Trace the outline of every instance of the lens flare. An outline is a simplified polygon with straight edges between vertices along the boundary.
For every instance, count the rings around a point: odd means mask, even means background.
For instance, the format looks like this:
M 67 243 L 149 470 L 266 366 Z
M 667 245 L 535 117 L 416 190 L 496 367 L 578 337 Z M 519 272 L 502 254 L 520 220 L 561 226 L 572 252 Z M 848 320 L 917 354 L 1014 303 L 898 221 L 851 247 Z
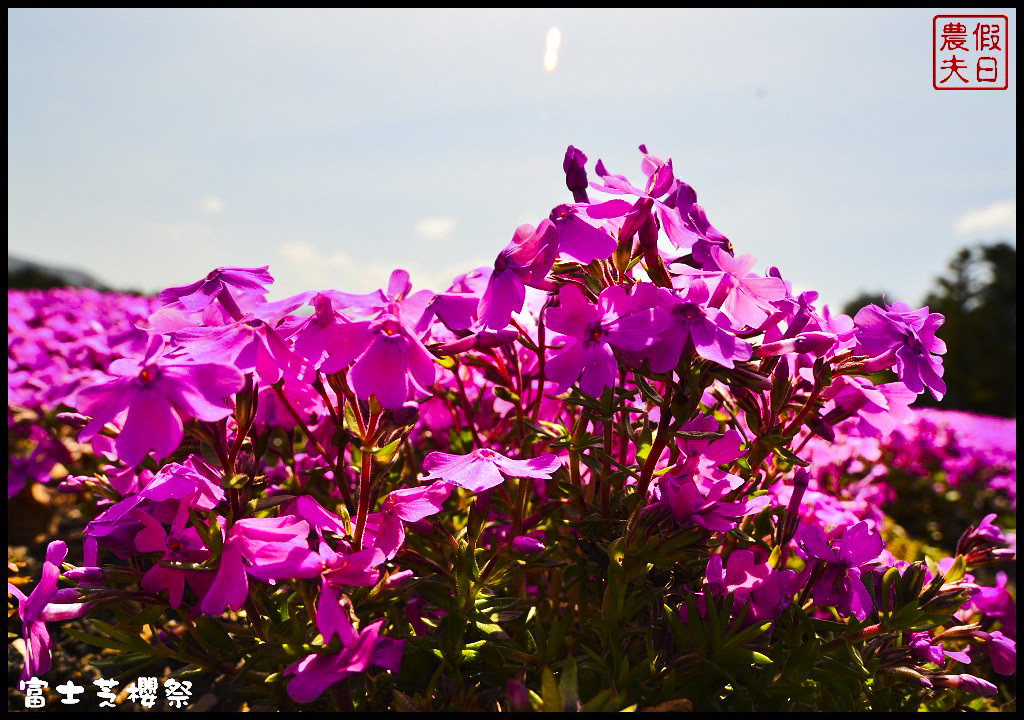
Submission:
M 558 51 L 561 41 L 561 32 L 556 26 L 549 29 L 546 38 L 546 47 L 544 59 L 544 68 L 549 73 L 554 71 L 558 62 Z

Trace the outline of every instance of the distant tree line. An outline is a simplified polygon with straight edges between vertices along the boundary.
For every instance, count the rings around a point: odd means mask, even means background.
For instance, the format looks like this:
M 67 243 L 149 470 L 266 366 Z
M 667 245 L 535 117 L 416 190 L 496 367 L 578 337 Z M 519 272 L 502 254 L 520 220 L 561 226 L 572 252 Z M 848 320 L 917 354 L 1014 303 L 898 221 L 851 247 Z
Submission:
M 920 396 L 916 405 L 959 410 L 1006 417 L 1016 417 L 1016 248 L 1004 241 L 993 244 L 961 249 L 950 262 L 945 275 L 940 277 L 923 302 L 932 311 L 944 315 L 945 321 L 937 334 L 948 345 L 943 360 L 947 393 L 940 403 L 927 394 Z M 891 303 L 893 298 L 882 293 L 863 293 L 845 305 L 843 312 L 853 317 L 859 309 L 869 304 L 882 305 L 883 299 Z

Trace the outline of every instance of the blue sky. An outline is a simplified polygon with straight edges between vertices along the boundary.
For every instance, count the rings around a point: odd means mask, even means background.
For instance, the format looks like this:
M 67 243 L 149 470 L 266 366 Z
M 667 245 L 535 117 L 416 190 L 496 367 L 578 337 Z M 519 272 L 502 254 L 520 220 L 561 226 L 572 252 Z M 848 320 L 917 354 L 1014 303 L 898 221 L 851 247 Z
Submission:
M 936 92 L 932 87 L 932 17 L 946 10 L 689 11 L 585 10 L 17 10 L 8 10 L 8 233 L 10 254 L 88 271 L 109 284 L 151 290 L 193 282 L 214 267 L 270 265 L 277 297 L 312 288 L 365 292 L 381 285 L 395 266 L 410 270 L 415 284 L 441 291 L 456 273 L 490 263 L 521 222 L 537 223 L 568 196 L 560 165 L 566 145 L 574 144 L 615 172 L 638 179 L 641 142 L 655 155 L 673 158 L 676 174 L 694 187 L 713 224 L 732 239 L 739 252 L 756 254 L 760 273 L 773 264 L 800 289 L 817 289 L 834 306 L 865 290 L 887 290 L 892 298 L 918 304 L 958 247 L 1016 237 L 1016 23 L 1013 9 L 971 12 L 1009 15 L 1009 90 Z M 545 39 L 553 26 L 562 34 L 554 71 L 544 70 Z

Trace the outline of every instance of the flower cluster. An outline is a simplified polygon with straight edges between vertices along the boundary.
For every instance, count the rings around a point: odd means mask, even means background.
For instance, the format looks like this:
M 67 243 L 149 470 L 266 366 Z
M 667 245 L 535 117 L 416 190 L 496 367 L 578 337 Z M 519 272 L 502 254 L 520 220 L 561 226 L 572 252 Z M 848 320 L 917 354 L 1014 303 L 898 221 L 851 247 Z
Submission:
M 596 163 L 591 183 L 585 153 L 570 146 L 562 164 L 573 201 L 515 232 L 492 264 L 458 276 L 444 292 L 413 291 L 407 272 L 395 270 L 385 288 L 362 296 L 325 288 L 270 303 L 270 268 L 219 268 L 195 283 L 163 291 L 156 300 L 9 294 L 9 432 L 12 439 L 10 497 L 27 482 L 56 481 L 86 509 L 81 551 L 51 543 L 41 580 L 28 595 L 11 584 L 26 646 L 25 676 L 47 672 L 51 642 L 46 622 L 84 616 L 95 633 L 76 636 L 114 651 L 115 662 L 163 661 L 175 672 L 201 669 L 254 685 L 276 703 L 344 709 L 615 710 L 687 703 L 700 709 L 940 709 L 996 694 L 1015 663 L 1014 605 L 1005 577 L 985 574 L 1016 552 L 1005 506 L 964 528 L 946 554 L 897 546 L 891 506 L 899 463 L 927 462 L 902 449 L 946 416 L 917 415 L 908 407 L 922 391 L 943 394 L 941 316 L 901 305 L 865 308 L 852 319 L 816 305 L 816 292 L 797 293 L 776 267 L 759 274 L 755 256 L 737 253 L 672 167 L 643 147 L 639 184 Z M 1002 473 L 975 484 L 1011 493 L 1016 457 L 1005 457 Z M 951 485 L 964 488 L 979 471 L 962 454 Z M 899 380 L 875 386 L 871 372 L 893 369 Z M 65 318 L 54 310 L 70 297 L 83 308 Z

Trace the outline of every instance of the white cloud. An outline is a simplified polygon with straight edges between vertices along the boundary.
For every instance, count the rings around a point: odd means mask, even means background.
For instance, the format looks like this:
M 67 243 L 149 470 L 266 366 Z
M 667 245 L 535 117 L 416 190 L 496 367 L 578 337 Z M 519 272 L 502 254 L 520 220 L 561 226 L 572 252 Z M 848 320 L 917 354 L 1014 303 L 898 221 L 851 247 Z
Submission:
M 391 269 L 374 262 L 357 266 L 351 256 L 340 250 L 329 254 L 321 251 L 303 240 L 279 245 L 278 254 L 287 264 L 289 279 L 278 278 L 280 288 L 289 293 L 296 293 L 306 290 L 336 289 L 344 292 L 363 293 L 386 287 Z
M 415 224 L 414 229 L 416 235 L 423 239 L 436 242 L 442 241 L 448 238 L 455 226 L 455 218 L 444 216 L 426 217 L 421 219 Z
M 166 223 L 146 227 L 146 234 L 161 238 L 163 242 L 173 245 L 192 245 L 198 243 L 209 245 L 215 240 L 215 234 L 212 227 L 204 223 L 190 222 L 185 221 Z
M 1008 200 L 995 203 L 983 208 L 966 213 L 955 220 L 955 230 L 959 235 L 966 236 L 991 235 L 1006 233 L 1015 235 L 1016 225 L 1016 200 Z
M 225 208 L 225 203 L 219 196 L 211 195 L 204 198 L 200 203 L 200 209 L 204 214 L 211 215 L 216 215 L 222 213 Z

